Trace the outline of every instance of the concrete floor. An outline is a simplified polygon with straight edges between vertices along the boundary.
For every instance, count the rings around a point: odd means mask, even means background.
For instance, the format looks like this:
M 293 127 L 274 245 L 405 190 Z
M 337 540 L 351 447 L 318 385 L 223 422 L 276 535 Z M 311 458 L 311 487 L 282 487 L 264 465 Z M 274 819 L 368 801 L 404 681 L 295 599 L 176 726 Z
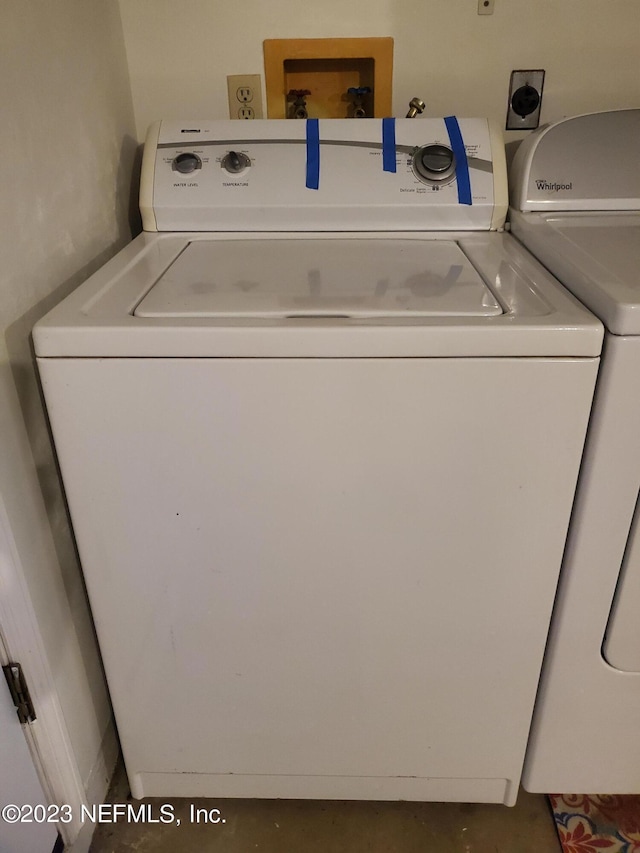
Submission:
M 172 824 L 126 823 L 103 823 L 97 827 L 89 853 L 250 853 L 255 850 L 259 853 L 562 853 L 546 797 L 520 791 L 517 806 L 435 803 L 281 800 L 168 800 L 149 798 L 142 801 L 128 800 L 129 788 L 123 768 L 119 765 L 107 801 L 111 803 L 151 806 L 151 815 L 158 818 L 162 804 L 172 804 L 176 820 Z M 192 809 L 220 810 L 219 823 L 192 822 Z

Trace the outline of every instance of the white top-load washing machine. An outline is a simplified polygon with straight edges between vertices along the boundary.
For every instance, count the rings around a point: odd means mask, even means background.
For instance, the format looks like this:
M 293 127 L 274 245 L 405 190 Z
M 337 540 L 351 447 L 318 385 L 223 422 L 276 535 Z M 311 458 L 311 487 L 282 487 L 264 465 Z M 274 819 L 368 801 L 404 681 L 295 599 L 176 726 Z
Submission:
M 597 373 L 603 327 L 508 234 L 499 233 L 507 210 L 503 138 L 484 120 L 435 119 L 162 123 L 150 131 L 141 178 L 145 232 L 38 324 L 34 335 L 39 367 L 133 795 L 515 801 Z
M 558 596 L 523 779 L 526 788 L 533 791 L 597 793 L 640 793 L 640 539 L 638 497 L 640 486 L 640 109 L 579 116 L 540 129 L 523 142 L 513 163 L 511 229 L 566 286 L 603 321 L 606 330 L 601 367 Z

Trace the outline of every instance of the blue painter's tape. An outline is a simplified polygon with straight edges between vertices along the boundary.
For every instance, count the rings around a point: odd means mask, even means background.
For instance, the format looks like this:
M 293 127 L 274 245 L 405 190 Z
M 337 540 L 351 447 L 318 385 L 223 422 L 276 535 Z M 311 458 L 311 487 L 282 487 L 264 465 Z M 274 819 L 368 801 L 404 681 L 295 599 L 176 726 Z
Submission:
M 319 130 L 319 119 L 307 119 L 306 124 L 306 187 L 315 190 L 319 189 L 320 157 Z
M 395 125 L 395 118 L 382 118 L 383 171 L 396 173 L 396 148 Z
M 457 118 L 454 116 L 449 116 L 444 119 L 450 141 L 451 147 L 456 159 L 456 177 L 458 193 L 458 200 L 460 204 L 471 205 L 472 201 L 469 172 L 465 147 Z

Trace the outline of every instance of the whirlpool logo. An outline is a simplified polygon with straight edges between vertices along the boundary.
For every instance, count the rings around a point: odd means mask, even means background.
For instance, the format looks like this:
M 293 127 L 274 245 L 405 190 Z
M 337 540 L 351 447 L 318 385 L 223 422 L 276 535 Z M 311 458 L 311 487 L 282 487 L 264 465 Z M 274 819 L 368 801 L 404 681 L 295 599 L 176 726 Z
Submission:
M 550 182 L 544 179 L 538 179 L 535 181 L 538 191 L 547 192 L 557 192 L 565 190 L 572 190 L 573 186 L 571 182 L 566 183 Z

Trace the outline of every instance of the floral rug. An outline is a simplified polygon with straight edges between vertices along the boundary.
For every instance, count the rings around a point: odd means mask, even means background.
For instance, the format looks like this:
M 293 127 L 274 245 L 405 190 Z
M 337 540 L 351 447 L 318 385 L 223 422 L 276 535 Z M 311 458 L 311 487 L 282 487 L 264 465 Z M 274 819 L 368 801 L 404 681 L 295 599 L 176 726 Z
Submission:
M 573 795 L 566 794 L 549 796 L 563 853 L 640 853 L 640 796 L 626 795 Z

